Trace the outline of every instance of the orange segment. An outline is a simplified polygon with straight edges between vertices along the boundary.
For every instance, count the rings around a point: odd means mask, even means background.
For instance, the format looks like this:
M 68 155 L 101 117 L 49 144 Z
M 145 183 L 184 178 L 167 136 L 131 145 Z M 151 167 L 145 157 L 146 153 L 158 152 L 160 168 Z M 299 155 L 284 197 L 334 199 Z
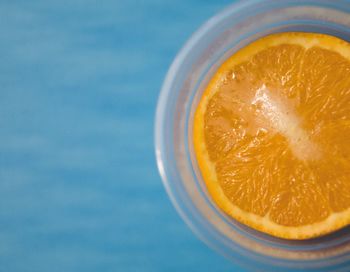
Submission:
M 350 223 L 350 143 L 349 139 L 350 131 L 350 44 L 333 36 L 311 33 L 279 33 L 262 38 L 241 49 L 222 64 L 206 88 L 195 112 L 193 138 L 195 153 L 202 176 L 213 199 L 222 210 L 237 220 L 254 228 L 278 237 L 293 239 L 303 239 L 315 237 L 334 231 Z

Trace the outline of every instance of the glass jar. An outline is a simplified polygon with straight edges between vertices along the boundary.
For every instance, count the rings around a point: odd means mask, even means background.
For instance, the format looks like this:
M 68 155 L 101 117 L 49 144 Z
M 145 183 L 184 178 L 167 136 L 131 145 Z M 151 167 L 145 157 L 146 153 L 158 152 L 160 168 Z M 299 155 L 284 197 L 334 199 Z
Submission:
M 308 1 L 290 0 L 279 1 L 273 0 L 261 1 L 249 0 L 233 4 L 217 15 L 207 21 L 188 41 L 175 58 L 166 76 L 158 102 L 155 124 L 155 144 L 158 167 L 165 187 L 171 200 L 179 213 L 194 232 L 207 244 L 235 262 L 247 267 L 269 271 L 276 269 L 280 271 L 291 269 L 295 270 L 334 271 L 350 271 L 350 227 L 345 228 L 337 232 L 319 238 L 301 241 L 279 239 L 254 230 L 236 221 L 221 211 L 211 199 L 203 182 L 194 154 L 192 143 L 192 123 L 194 111 L 205 87 L 219 66 L 236 51 L 255 40 L 272 33 L 292 31 L 315 32 L 329 34 L 350 41 L 350 1 L 342 1 L 312 0 Z

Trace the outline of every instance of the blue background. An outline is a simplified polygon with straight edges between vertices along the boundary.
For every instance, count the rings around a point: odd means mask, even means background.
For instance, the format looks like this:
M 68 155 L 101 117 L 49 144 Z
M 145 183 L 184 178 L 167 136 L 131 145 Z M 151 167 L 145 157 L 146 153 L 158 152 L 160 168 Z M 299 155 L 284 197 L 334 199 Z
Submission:
M 214 252 L 195 237 L 174 210 L 163 188 L 155 163 L 153 137 L 155 107 L 162 81 L 176 53 L 193 32 L 207 19 L 233 1 L 202 1 L 198 0 L 164 1 L 160 0 L 138 1 L 101 1 L 97 0 L 25 1 L 1 0 L 0 5 L 0 233 L 0 271 L 170 271 L 241 271 L 239 268 Z

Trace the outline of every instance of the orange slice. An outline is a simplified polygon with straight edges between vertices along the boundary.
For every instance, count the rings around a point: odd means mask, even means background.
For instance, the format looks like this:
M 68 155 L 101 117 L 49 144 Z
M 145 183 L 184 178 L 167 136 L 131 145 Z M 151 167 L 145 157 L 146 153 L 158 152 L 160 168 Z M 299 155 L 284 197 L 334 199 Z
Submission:
M 195 112 L 193 136 L 194 148 L 200 171 L 212 198 L 223 211 L 235 219 L 257 230 L 279 237 L 290 239 L 304 239 L 316 237 L 336 230 L 350 223 L 350 44 L 336 37 L 313 33 L 279 33 L 262 38 L 241 49 L 223 63 L 213 77 L 204 92 Z

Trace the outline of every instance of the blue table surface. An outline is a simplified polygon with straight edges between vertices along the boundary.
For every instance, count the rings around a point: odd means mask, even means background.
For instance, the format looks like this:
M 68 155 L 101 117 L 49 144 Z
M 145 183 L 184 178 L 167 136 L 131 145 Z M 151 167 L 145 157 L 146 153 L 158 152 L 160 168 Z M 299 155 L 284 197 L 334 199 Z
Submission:
M 171 204 L 162 185 L 155 163 L 153 136 L 155 107 L 163 78 L 176 53 L 193 32 L 208 18 L 232 2 L 191 0 L 171 1 L 154 0 L 142 1 L 83 0 L 39 1 L 2 0 L 0 4 L 0 187 L 0 271 L 51 271 L 244 271 L 200 242 L 180 218 Z

